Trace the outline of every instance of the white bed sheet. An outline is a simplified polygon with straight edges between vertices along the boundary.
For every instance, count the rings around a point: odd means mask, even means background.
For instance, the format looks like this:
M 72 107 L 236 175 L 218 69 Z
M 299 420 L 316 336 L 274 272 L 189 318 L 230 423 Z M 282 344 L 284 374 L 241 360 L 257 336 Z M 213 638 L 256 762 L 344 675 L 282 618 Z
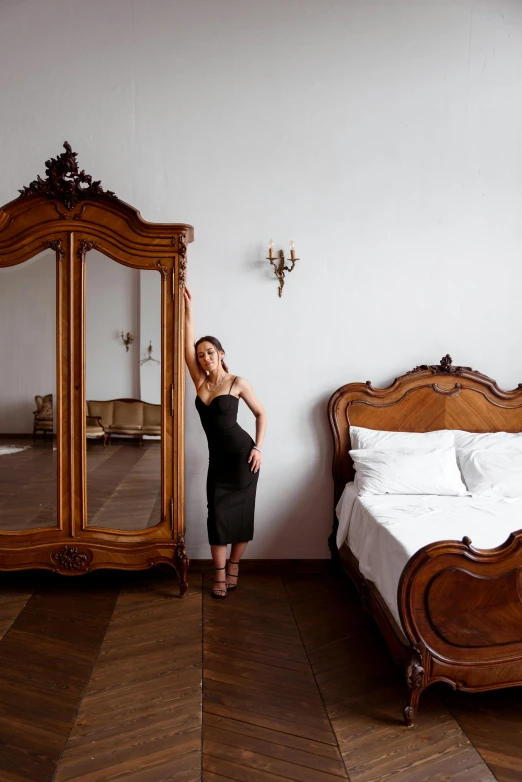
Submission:
M 358 497 L 353 483 L 348 483 L 336 508 L 339 524 L 337 543 L 338 548 L 346 541 L 358 561 L 361 573 L 375 584 L 396 620 L 401 627 L 396 594 L 401 574 L 410 557 L 426 544 L 444 540 L 461 540 L 465 535 L 470 538 L 474 547 L 482 549 L 494 548 L 505 542 L 511 532 L 522 529 L 522 498 L 482 498 L 426 495 L 369 495 Z

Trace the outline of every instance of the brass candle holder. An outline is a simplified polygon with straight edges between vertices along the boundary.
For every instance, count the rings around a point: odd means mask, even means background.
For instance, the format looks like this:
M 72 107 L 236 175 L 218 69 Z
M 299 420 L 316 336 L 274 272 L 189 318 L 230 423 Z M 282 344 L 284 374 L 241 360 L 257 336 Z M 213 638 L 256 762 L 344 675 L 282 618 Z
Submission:
M 129 349 L 129 345 L 132 344 L 134 338 L 132 334 L 133 333 L 127 332 L 126 337 L 123 331 L 121 333 L 121 337 L 126 349 L 127 353 Z
M 283 250 L 279 250 L 278 255 L 279 261 L 276 263 L 273 250 L 273 241 L 270 239 L 269 246 L 269 255 L 267 258 L 274 267 L 274 272 L 279 282 L 279 297 L 281 297 L 285 281 L 285 272 L 290 272 L 294 269 L 296 261 L 301 260 L 295 256 L 295 246 L 293 240 L 290 244 L 290 259 L 291 267 L 286 266 L 286 261 Z

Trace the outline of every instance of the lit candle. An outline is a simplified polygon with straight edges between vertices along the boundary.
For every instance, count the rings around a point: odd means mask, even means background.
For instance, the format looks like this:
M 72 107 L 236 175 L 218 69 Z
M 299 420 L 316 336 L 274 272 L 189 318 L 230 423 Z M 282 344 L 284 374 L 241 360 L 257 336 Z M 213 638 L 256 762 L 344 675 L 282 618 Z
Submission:
M 269 242 L 269 259 L 273 259 L 273 243 L 272 238 Z
M 295 245 L 293 241 L 291 241 L 290 244 L 290 249 L 291 259 L 294 260 L 295 258 Z

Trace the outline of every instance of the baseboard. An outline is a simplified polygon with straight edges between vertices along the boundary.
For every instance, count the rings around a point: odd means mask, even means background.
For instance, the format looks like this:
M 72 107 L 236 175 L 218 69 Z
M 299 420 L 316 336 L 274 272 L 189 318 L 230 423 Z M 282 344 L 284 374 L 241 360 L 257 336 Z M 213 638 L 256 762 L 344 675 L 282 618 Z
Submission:
M 329 559 L 251 559 L 246 558 L 241 560 L 241 572 L 260 573 L 283 574 L 327 573 L 331 572 L 333 562 Z M 191 559 L 189 570 L 196 570 L 209 571 L 213 569 L 213 563 L 211 559 Z

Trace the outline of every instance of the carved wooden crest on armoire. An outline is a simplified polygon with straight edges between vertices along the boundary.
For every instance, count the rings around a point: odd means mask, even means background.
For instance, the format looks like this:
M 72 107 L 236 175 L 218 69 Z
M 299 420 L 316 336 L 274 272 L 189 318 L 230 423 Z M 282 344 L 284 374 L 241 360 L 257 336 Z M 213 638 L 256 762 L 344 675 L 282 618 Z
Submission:
M 20 308 L 14 303 L 23 302 L 25 328 L 2 329 L 4 362 L 0 390 L 0 570 L 44 568 L 63 574 L 78 575 L 101 568 L 144 569 L 164 562 L 176 568 L 181 594 L 186 591 L 188 560 L 185 547 L 184 506 L 184 288 L 188 245 L 193 239 L 193 227 L 185 224 L 157 224 L 144 221 L 137 210 L 122 201 L 78 167 L 76 155 L 66 141 L 63 154 L 46 162 L 46 172 L 21 190 L 19 197 L 0 208 L 0 287 L 4 292 L 0 324 L 18 323 Z M 115 313 L 134 315 L 134 331 L 115 332 Z M 147 351 L 155 360 L 140 363 Z

